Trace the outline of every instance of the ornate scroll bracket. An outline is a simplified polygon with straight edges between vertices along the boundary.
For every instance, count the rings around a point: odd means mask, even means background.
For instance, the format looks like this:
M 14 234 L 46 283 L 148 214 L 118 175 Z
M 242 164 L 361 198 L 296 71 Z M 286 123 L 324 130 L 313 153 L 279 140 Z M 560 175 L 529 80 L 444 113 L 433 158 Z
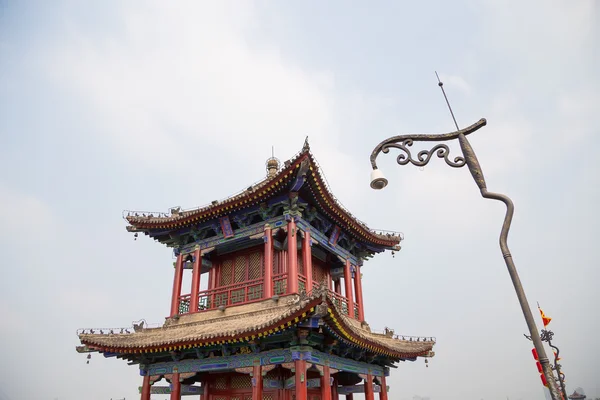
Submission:
M 450 166 L 455 168 L 459 168 L 465 165 L 465 161 L 464 157 L 458 156 L 451 160 L 449 155 L 450 151 L 449 147 L 444 144 L 439 144 L 435 146 L 430 150 L 423 150 L 416 154 L 418 158 L 414 159 L 409 148 L 415 142 L 411 139 L 407 139 L 399 144 L 394 143 L 385 145 L 382 149 L 382 153 L 388 153 L 390 148 L 396 148 L 404 152 L 397 156 L 397 163 L 401 165 L 405 165 L 409 163 L 421 167 L 427 165 L 434 154 L 441 158 Z
M 403 165 L 410 163 L 416 166 L 425 166 L 431 159 L 434 154 L 439 158 L 443 158 L 448 165 L 455 168 L 459 168 L 465 165 L 466 161 L 464 156 L 458 156 L 453 159 L 450 158 L 450 150 L 448 146 L 444 144 L 439 144 L 428 150 L 423 150 L 417 153 L 414 159 L 410 149 L 414 142 L 427 141 L 449 141 L 472 133 L 486 125 L 486 120 L 482 118 L 477 122 L 466 128 L 454 132 L 442 134 L 410 134 L 395 136 L 388 139 L 380 143 L 373 151 L 370 158 L 371 164 L 373 169 L 377 169 L 376 159 L 380 152 L 387 154 L 391 148 L 397 148 L 403 152 L 397 157 L 398 164 Z

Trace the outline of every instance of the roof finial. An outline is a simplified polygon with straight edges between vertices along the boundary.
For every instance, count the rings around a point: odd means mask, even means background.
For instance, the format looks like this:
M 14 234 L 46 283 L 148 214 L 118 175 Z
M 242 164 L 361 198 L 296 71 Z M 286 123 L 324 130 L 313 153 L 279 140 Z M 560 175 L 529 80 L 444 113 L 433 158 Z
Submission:
M 302 151 L 305 152 L 309 151 L 310 149 L 309 143 L 308 140 L 308 136 L 307 136 L 304 143 Z
M 272 155 L 269 159 L 268 158 L 266 163 L 267 177 L 270 178 L 276 175 L 280 167 L 280 162 L 274 155 L 274 146 L 272 146 Z

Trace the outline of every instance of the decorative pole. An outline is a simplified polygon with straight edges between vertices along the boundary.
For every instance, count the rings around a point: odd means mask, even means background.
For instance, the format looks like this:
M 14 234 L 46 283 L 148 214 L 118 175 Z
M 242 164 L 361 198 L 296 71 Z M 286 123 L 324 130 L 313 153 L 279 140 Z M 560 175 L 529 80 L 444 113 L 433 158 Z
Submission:
M 458 131 L 444 134 L 411 134 L 395 136 L 385 140 L 375 147 L 370 157 L 372 169 L 370 186 L 377 191 L 387 186 L 388 182 L 377 166 L 376 161 L 377 156 L 382 152 L 387 154 L 390 148 L 399 149 L 402 153 L 397 156 L 397 164 L 404 165 L 410 163 L 419 167 L 425 166 L 430 160 L 434 154 L 439 158 L 443 158 L 448 165 L 455 168 L 460 168 L 466 164 L 483 197 L 503 202 L 507 209 L 501 231 L 499 242 L 501 251 L 514 287 L 533 342 L 539 356 L 539 361 L 543 368 L 543 372 L 547 380 L 552 400 L 561 400 L 553 374 L 552 369 L 541 340 L 519 276 L 507 244 L 507 238 L 514 211 L 514 206 L 512 201 L 508 196 L 488 191 L 483 173 L 474 151 L 466 137 L 486 125 L 486 120 L 482 119 L 468 127 L 463 129 L 459 129 L 443 88 L 443 83 L 439 80 L 439 85 L 443 93 Z M 452 161 L 449 157 L 450 150 L 446 144 L 438 144 L 429 150 L 423 150 L 417 153 L 416 159 L 412 158 L 410 148 L 415 141 L 447 141 L 458 139 L 462 152 L 462 156 L 457 156 Z

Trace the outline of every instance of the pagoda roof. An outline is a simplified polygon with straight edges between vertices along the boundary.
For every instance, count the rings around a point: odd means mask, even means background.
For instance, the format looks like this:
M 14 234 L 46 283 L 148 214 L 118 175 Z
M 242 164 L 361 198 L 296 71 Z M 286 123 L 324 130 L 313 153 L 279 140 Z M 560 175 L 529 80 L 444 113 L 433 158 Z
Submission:
M 163 352 L 219 344 L 242 342 L 270 336 L 295 326 L 304 320 L 316 315 L 323 319 L 330 334 L 349 345 L 362 348 L 375 354 L 383 355 L 397 359 L 414 358 L 420 356 L 431 356 L 435 340 L 431 338 L 400 339 L 389 335 L 370 332 L 368 325 L 344 316 L 326 290 L 317 289 L 310 295 L 292 295 L 251 304 L 229 307 L 223 311 L 217 310 L 185 315 L 167 320 L 163 327 L 143 329 L 134 333 L 112 334 L 80 334 L 79 338 L 82 344 L 87 346 L 87 350 L 122 354 Z
M 179 229 L 191 226 L 220 217 L 228 215 L 233 212 L 261 204 L 272 198 L 279 196 L 287 192 L 301 190 L 296 186 L 299 178 L 305 177 L 300 185 L 307 185 L 309 189 L 308 193 L 323 213 L 327 215 L 346 232 L 360 241 L 387 248 L 394 248 L 401 242 L 400 234 L 390 233 L 378 233 L 372 230 L 354 216 L 344 207 L 340 203 L 331 192 L 315 159 L 310 151 L 309 147 L 306 142 L 301 152 L 291 159 L 284 163 L 284 167 L 275 174 L 251 186 L 244 191 L 220 201 L 214 201 L 209 205 L 185 211 L 173 211 L 169 214 L 163 213 L 145 213 L 129 211 L 125 217 L 129 224 L 127 230 L 133 232 L 144 232 L 148 234 L 152 230 Z

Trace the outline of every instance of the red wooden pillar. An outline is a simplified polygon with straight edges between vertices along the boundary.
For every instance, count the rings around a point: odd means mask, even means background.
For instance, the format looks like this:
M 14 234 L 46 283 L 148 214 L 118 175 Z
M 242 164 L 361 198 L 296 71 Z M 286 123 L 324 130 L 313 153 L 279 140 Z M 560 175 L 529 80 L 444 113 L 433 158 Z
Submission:
M 364 308 L 362 292 L 362 279 L 359 265 L 355 265 L 355 274 L 354 278 L 355 290 L 356 300 L 358 304 L 358 318 L 361 322 L 365 320 L 364 315 Z
M 330 367 L 326 365 L 324 366 L 323 367 L 323 374 L 321 377 L 321 400 L 331 400 L 331 395 L 332 395 L 331 391 L 330 378 Z
M 366 379 L 364 383 L 364 388 L 365 400 L 374 400 L 373 381 L 373 376 L 369 374 L 368 374 Z
M 332 283 L 330 271 L 326 269 L 325 274 L 326 279 L 328 287 L 328 290 L 332 290 Z
M 264 298 L 271 298 L 273 295 L 273 280 L 272 276 L 273 272 L 273 246 L 272 229 L 270 225 L 266 223 L 264 234 L 265 245 L 264 250 L 264 280 L 263 284 L 264 294 Z
M 252 400 L 263 400 L 263 386 L 262 373 L 262 369 L 261 365 L 253 365 L 252 384 Z
M 295 400 L 307 400 L 307 390 L 306 367 L 306 360 L 295 360 Z
M 350 260 L 346 260 L 346 263 L 344 269 L 345 293 L 348 305 L 348 315 L 352 318 L 354 318 L 354 309 L 353 292 L 351 270 Z
M 191 297 L 190 302 L 190 312 L 198 312 L 198 298 L 200 285 L 201 273 L 202 262 L 201 261 L 201 253 L 199 248 L 196 248 L 194 252 L 194 259 L 192 275 Z
M 172 374 L 171 387 L 171 392 L 170 399 L 173 400 L 181 400 L 181 384 L 179 378 L 180 378 L 179 373 L 174 373 Z
M 305 230 L 304 235 L 302 246 L 302 250 L 303 264 L 306 277 L 306 292 L 308 293 L 312 290 L 313 286 L 313 282 L 312 277 L 313 276 L 312 269 L 312 262 L 311 241 L 310 230 Z
M 385 376 L 382 376 L 380 380 L 381 384 L 381 389 L 379 395 L 379 399 L 382 400 L 388 400 L 388 398 L 386 380 Z
M 346 395 L 346 400 L 353 400 L 353 393 L 351 393 L 349 394 Z
M 297 253 L 296 225 L 294 220 L 292 216 L 288 223 L 287 228 L 287 238 L 288 242 L 287 249 L 288 263 L 287 261 L 288 282 L 287 293 L 291 294 L 298 293 L 298 276 Z
M 342 295 L 341 294 L 341 279 L 339 279 L 334 281 L 334 289 L 335 293 Z
M 179 304 L 179 297 L 181 293 L 182 278 L 183 268 L 183 257 L 181 254 L 177 256 L 177 258 L 175 265 L 174 279 L 172 295 L 171 311 L 170 314 L 171 317 L 178 314 Z
M 339 400 L 338 387 L 338 383 L 337 378 L 334 378 L 333 384 L 331 388 L 331 399 L 334 400 Z
M 203 387 L 203 391 L 202 400 L 209 400 L 209 382 L 210 381 L 206 380 L 202 383 Z
M 142 390 L 141 395 L 141 400 L 150 400 L 151 389 L 150 380 L 150 375 L 145 375 L 143 378 Z

